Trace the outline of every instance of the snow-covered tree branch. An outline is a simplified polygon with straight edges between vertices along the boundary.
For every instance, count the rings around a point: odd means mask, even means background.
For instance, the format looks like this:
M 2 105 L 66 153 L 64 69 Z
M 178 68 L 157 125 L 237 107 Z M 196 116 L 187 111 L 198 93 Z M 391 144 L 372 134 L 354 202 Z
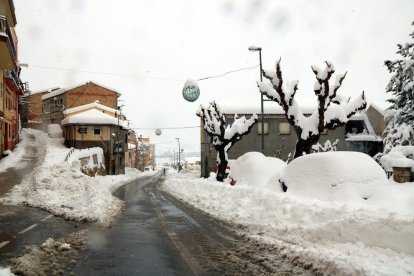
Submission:
M 232 124 L 228 124 L 224 115 L 217 104 L 213 100 L 207 108 L 201 105 L 196 114 L 203 120 L 204 129 L 209 136 L 214 147 L 218 154 L 218 162 L 219 162 L 217 174 L 217 181 L 223 181 L 225 177 L 225 172 L 228 162 L 228 152 L 233 145 L 245 135 L 249 133 L 254 124 L 256 123 L 258 118 L 256 114 L 252 115 L 249 120 L 244 116 L 240 117 L 236 114 Z
M 402 57 L 402 59 L 391 61 L 384 61 L 390 73 L 393 73 L 390 81 L 386 89 L 386 91 L 394 95 L 394 97 L 388 101 L 392 104 L 388 111 L 387 121 L 389 122 L 385 131 L 384 148 L 384 153 L 386 154 L 391 151 L 392 148 L 399 146 L 414 145 L 414 41 L 403 45 L 399 44 L 397 53 Z M 414 40 L 414 30 L 409 36 Z M 412 24 L 414 27 L 414 22 Z
M 332 86 L 331 83 L 331 78 L 335 72 L 335 68 L 331 62 L 325 62 L 325 67 L 323 70 L 314 65 L 311 68 L 315 75 L 316 79 L 314 86 L 314 92 L 317 98 L 318 104 L 317 110 L 313 112 L 310 116 L 305 116 L 295 98 L 296 93 L 298 89 L 298 81 L 284 82 L 280 65 L 281 59 L 276 62 L 276 71 L 263 70 L 263 76 L 270 82 L 259 82 L 258 85 L 260 92 L 267 96 L 270 100 L 277 102 L 283 109 L 288 122 L 293 126 L 298 137 L 294 158 L 300 156 L 304 153 L 310 153 L 312 145 L 318 142 L 321 133 L 326 129 L 334 129 L 339 126 L 343 126 L 353 114 L 354 115 L 357 111 L 365 109 L 366 103 L 364 92 L 357 98 L 351 102 L 349 98 L 343 97 L 337 94 L 338 91 L 347 74 L 338 74 Z

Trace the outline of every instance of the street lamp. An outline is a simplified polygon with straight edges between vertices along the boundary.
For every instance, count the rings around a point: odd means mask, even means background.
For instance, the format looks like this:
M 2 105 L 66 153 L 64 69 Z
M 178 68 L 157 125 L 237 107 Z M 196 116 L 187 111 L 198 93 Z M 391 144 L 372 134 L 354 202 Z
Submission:
M 261 151 L 264 155 L 264 106 L 263 101 L 264 103 L 263 95 L 262 91 L 261 93 Z M 262 76 L 262 56 L 261 54 L 262 48 L 257 46 L 250 46 L 248 49 L 249 51 L 254 52 L 259 52 L 260 71 L 260 79 L 261 83 L 263 81 Z
M 174 138 L 177 140 L 178 144 L 178 170 L 180 173 L 181 169 L 180 156 L 181 155 L 180 142 L 179 138 Z

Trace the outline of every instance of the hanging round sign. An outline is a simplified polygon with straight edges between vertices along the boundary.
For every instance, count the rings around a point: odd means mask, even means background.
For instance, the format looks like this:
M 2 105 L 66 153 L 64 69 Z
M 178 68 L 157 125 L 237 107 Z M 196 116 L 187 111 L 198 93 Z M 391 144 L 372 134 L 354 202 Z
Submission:
M 161 129 L 157 128 L 155 131 L 155 134 L 158 136 L 160 136 L 162 133 Z
M 197 100 L 200 94 L 200 90 L 197 84 L 194 80 L 190 79 L 189 79 L 185 82 L 184 87 L 182 93 L 185 100 L 190 101 L 188 102 L 193 102 Z

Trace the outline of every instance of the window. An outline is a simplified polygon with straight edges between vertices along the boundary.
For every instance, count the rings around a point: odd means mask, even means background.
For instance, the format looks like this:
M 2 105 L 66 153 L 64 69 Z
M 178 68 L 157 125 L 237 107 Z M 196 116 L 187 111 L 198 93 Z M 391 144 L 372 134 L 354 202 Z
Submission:
M 366 128 L 363 120 L 349 120 L 345 126 L 345 132 L 348 133 L 356 134 L 363 133 Z
M 94 128 L 94 135 L 100 135 L 101 133 L 101 129 L 99 128 Z
M 279 124 L 279 134 L 285 135 L 289 135 L 291 132 L 290 128 L 290 124 L 287 122 L 282 122 L 280 123 Z
M 260 135 L 262 134 L 262 124 L 263 123 L 259 122 L 257 124 L 257 134 Z M 264 135 L 268 135 L 269 131 L 268 133 L 268 123 L 266 122 L 264 122 L 263 125 L 264 132 L 263 133 Z

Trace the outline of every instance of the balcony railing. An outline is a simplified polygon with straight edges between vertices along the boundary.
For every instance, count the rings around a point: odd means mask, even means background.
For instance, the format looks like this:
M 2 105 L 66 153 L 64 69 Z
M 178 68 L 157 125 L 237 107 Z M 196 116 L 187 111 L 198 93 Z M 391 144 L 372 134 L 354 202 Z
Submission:
M 20 89 L 23 94 L 27 92 L 28 90 L 28 84 L 27 82 L 25 83 L 22 82 L 19 76 L 19 73 L 15 70 L 6 70 L 5 72 L 5 76 L 13 80 L 16 86 Z M 21 68 L 17 69 L 20 70 L 20 69 Z
M 8 38 L 8 42 L 10 46 L 11 51 L 12 49 L 13 60 L 16 61 L 16 50 L 15 46 L 13 42 L 13 38 L 11 30 L 6 17 L 2 15 L 0 15 L 0 33 L 4 33 Z

